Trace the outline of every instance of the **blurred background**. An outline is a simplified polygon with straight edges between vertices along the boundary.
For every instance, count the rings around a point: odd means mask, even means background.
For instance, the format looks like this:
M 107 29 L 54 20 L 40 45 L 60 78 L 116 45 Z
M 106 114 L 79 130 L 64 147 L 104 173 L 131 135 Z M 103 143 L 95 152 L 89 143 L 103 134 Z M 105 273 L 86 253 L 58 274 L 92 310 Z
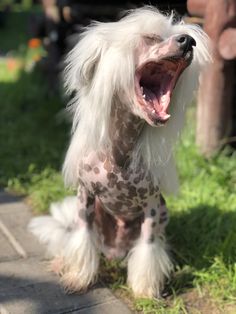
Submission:
M 236 313 L 236 160 L 235 156 L 236 130 L 235 80 L 236 34 L 236 4 L 235 0 L 196 0 L 182 1 L 147 1 L 162 11 L 173 10 L 190 23 L 196 23 L 203 27 L 212 39 L 213 55 L 213 64 L 203 72 L 203 83 L 188 111 L 185 129 L 176 150 L 177 164 L 180 176 L 180 194 L 176 197 L 167 197 L 168 206 L 171 210 L 171 220 L 167 232 L 171 245 L 175 250 L 173 254 L 179 266 L 169 287 L 173 297 L 162 306 L 152 303 L 140 303 L 135 304 L 137 310 L 144 311 L 148 308 L 159 313 L 223 313 Z M 50 203 L 72 193 L 64 188 L 60 172 L 70 135 L 70 120 L 64 110 L 69 98 L 65 96 L 61 81 L 61 72 L 63 68 L 63 57 L 75 44 L 78 34 L 91 20 L 114 21 L 120 17 L 122 10 L 134 8 L 143 5 L 146 1 L 97 1 L 57 0 L 0 0 L 0 188 L 24 197 L 36 213 L 46 212 Z M 106 265 L 105 274 L 110 271 L 110 275 L 104 275 L 108 283 L 115 280 L 120 284 L 115 285 L 121 290 L 125 280 L 122 276 L 122 272 L 115 276 L 110 266 Z M 188 309 L 197 309 L 192 312 Z

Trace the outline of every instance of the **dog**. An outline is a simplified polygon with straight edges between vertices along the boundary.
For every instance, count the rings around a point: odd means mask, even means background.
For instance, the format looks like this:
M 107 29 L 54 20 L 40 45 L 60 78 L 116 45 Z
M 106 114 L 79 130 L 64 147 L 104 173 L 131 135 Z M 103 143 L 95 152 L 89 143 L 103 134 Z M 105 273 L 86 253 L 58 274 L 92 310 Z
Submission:
M 49 252 L 54 257 L 51 268 L 61 275 L 61 280 L 68 292 L 84 291 L 97 280 L 100 254 L 105 255 L 109 259 L 116 258 L 126 260 L 128 269 L 127 281 L 133 292 L 135 297 L 160 297 L 165 282 L 174 268 L 165 240 L 164 231 L 169 218 L 163 195 L 167 193 L 175 193 L 178 187 L 178 181 L 173 158 L 173 148 L 183 126 L 186 106 L 190 103 L 198 84 L 200 71 L 210 60 L 208 37 L 199 26 L 186 24 L 182 21 L 176 21 L 173 14 L 163 15 L 155 8 L 150 6 L 131 10 L 117 22 L 94 22 L 84 30 L 78 43 L 67 56 L 65 71 L 65 85 L 68 92 L 75 92 L 75 97 L 70 105 L 73 115 L 72 136 L 63 167 L 63 173 L 66 185 L 75 187 L 78 192 L 76 197 L 67 197 L 61 202 L 51 204 L 51 215 L 33 218 L 29 226 L 30 231 L 38 237 L 41 242 L 46 244 Z

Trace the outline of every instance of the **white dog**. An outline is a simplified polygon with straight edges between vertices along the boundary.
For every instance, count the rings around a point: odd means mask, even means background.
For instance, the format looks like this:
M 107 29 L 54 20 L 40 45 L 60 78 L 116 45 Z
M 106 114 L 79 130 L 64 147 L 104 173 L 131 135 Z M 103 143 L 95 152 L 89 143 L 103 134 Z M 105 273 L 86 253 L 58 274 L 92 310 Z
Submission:
M 197 87 L 200 70 L 210 59 L 207 37 L 200 27 L 182 22 L 175 23 L 173 15 L 165 16 L 152 7 L 145 7 L 130 12 L 118 22 L 108 23 L 94 23 L 85 30 L 78 43 L 68 56 L 65 74 L 67 91 L 77 91 L 72 106 L 74 115 L 73 122 L 73 135 L 66 157 L 63 171 L 66 184 L 78 188 L 77 197 L 68 197 L 63 202 L 51 205 L 51 216 L 34 218 L 30 224 L 30 230 L 45 244 L 52 255 L 56 257 L 53 264 L 54 269 L 60 273 L 63 284 L 69 291 L 83 291 L 96 280 L 99 266 L 99 254 L 103 253 L 108 258 L 128 258 L 128 283 L 136 296 L 159 297 L 164 284 L 164 279 L 170 275 L 172 264 L 166 249 L 163 234 L 168 218 L 164 200 L 160 192 L 171 193 L 177 189 L 177 178 L 172 156 L 172 149 L 183 125 L 186 105 L 191 102 L 194 91 Z

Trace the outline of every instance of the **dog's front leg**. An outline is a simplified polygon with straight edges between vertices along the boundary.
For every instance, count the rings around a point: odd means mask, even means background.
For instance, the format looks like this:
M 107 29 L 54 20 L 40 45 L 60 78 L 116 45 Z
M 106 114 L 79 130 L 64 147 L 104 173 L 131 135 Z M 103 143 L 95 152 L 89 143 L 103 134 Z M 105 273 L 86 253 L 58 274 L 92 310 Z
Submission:
M 94 203 L 94 197 L 89 195 L 85 188 L 82 185 L 79 189 L 78 193 L 77 212 L 78 210 L 77 220 L 72 233 L 64 250 L 64 265 L 62 279 L 63 284 L 68 292 L 78 291 L 83 291 L 87 289 L 89 285 L 95 282 L 99 265 L 99 254 L 97 250 L 96 241 L 94 234 L 90 228 L 88 218 L 93 213 L 95 204 Z
M 141 234 L 139 239 L 129 254 L 128 263 L 128 283 L 136 297 L 160 297 L 161 291 L 163 289 L 165 277 L 168 277 L 172 268 L 172 264 L 166 250 L 164 241 L 159 237 L 161 225 L 160 214 L 162 210 L 160 198 L 158 206 L 156 199 L 149 202 L 148 206 L 145 210 L 145 214 L 144 221 L 141 226 Z

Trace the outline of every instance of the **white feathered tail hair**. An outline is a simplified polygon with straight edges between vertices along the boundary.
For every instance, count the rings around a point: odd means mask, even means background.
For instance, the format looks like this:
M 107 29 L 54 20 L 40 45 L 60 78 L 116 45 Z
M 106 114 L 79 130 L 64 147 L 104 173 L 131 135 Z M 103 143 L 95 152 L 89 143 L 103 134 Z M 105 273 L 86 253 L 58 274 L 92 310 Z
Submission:
M 127 105 L 131 105 L 134 95 L 135 50 L 142 34 L 157 33 L 164 39 L 175 34 L 188 34 L 195 39 L 194 56 L 192 63 L 184 72 L 178 82 L 171 100 L 171 120 L 163 127 L 153 128 L 147 124 L 139 139 L 134 152 L 132 167 L 136 167 L 141 157 L 153 175 L 155 181 L 159 181 L 162 191 L 169 193 L 175 192 L 177 188 L 177 177 L 172 156 L 172 149 L 183 126 L 186 105 L 192 101 L 193 91 L 197 88 L 200 71 L 205 64 L 210 61 L 208 38 L 198 25 L 187 25 L 182 21 L 174 24 L 174 15 L 166 16 L 160 14 L 158 10 L 152 7 L 144 7 L 130 12 L 118 22 L 108 23 L 101 23 L 95 22 L 84 31 L 79 42 L 69 54 L 66 61 L 67 65 L 65 71 L 65 85 L 68 91 L 76 91 L 76 95 L 70 107 L 74 114 L 72 132 L 73 134 L 63 167 L 63 171 L 66 185 L 77 186 L 77 170 L 78 164 L 89 151 L 107 150 L 110 146 L 108 128 L 112 103 L 117 99 L 125 100 Z

